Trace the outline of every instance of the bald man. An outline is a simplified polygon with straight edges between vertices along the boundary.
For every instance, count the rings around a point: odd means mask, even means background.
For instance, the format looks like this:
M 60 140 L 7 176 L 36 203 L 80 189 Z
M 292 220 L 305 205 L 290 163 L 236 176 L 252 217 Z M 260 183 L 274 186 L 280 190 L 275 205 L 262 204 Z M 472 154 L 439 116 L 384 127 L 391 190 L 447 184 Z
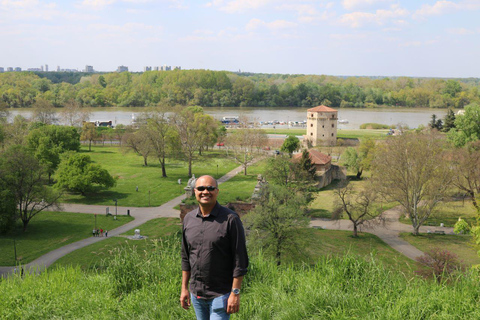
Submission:
M 182 284 L 180 301 L 183 308 L 187 310 L 192 303 L 198 319 L 229 319 L 230 315 L 239 311 L 240 303 L 240 291 L 243 278 L 247 271 L 248 261 L 243 225 L 238 215 L 229 209 L 218 204 L 217 199 L 219 192 L 217 180 L 210 176 L 202 176 L 197 179 L 195 186 L 195 197 L 200 207 L 186 214 L 183 224 L 182 253 Z

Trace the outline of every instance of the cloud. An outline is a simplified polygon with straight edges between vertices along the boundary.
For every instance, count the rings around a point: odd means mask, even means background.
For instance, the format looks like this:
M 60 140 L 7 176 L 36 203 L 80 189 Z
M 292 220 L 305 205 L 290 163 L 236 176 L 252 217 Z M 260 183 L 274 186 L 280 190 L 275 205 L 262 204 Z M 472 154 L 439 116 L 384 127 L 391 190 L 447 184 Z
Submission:
M 450 28 L 452 29 L 447 29 L 447 31 L 449 34 L 458 35 L 471 35 L 476 33 L 475 31 L 463 28 Z
M 379 3 L 390 2 L 393 0 L 343 0 L 342 3 L 343 7 L 347 10 L 354 10 L 356 9 L 369 7 L 377 4 Z
M 84 0 L 81 4 L 82 6 L 89 7 L 93 9 L 97 9 L 98 10 L 110 5 L 116 2 L 116 0 Z
M 415 12 L 415 17 L 422 17 L 434 15 L 440 15 L 449 12 L 449 11 L 458 9 L 458 4 L 450 1 L 441 0 L 443 1 L 438 1 L 433 5 L 426 4 L 422 5 L 422 7 Z
M 272 31 L 277 31 L 290 28 L 296 27 L 298 25 L 295 23 L 284 20 L 277 20 L 272 22 L 268 22 L 268 23 L 259 19 L 251 19 L 246 26 L 246 30 L 249 31 L 253 31 L 262 28 L 266 28 Z
M 233 13 L 244 12 L 248 10 L 257 9 L 264 6 L 273 1 L 274 0 L 237 0 L 229 1 L 223 5 L 224 1 L 217 1 L 213 0 L 212 5 L 220 6 L 220 10 L 229 13 Z
M 368 24 L 383 25 L 390 22 L 394 23 L 397 22 L 402 22 L 401 18 L 409 15 L 408 10 L 402 8 L 396 5 L 392 5 L 389 10 L 380 9 L 375 11 L 375 13 L 365 12 L 356 12 L 345 14 L 341 16 L 339 22 L 342 24 L 349 26 L 353 28 L 358 28 Z

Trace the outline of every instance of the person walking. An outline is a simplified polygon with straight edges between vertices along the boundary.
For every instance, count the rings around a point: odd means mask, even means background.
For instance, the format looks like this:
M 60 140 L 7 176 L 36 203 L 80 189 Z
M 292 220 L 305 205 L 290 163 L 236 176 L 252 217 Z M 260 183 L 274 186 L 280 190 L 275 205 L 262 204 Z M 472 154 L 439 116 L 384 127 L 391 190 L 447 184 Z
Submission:
M 217 199 L 219 192 L 217 180 L 210 176 L 202 176 L 196 180 L 194 191 L 199 207 L 186 215 L 183 222 L 181 259 L 182 275 L 182 280 L 180 300 L 181 306 L 187 310 L 192 303 L 197 319 L 229 319 L 230 315 L 239 311 L 240 305 L 240 293 L 243 277 L 247 273 L 248 263 L 244 228 L 238 215 L 231 210 L 218 204 Z
M 105 237 L 108 237 L 108 230 L 105 230 Z

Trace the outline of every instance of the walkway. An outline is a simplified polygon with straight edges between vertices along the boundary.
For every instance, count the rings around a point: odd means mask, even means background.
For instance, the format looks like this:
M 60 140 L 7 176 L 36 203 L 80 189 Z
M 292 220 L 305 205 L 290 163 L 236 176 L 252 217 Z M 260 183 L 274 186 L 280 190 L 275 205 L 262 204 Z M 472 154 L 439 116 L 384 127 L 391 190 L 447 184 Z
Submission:
M 394 249 L 403 254 L 409 258 L 414 260 L 418 257 L 423 255 L 424 253 L 401 238 L 400 238 L 399 234 L 403 232 L 412 232 L 413 230 L 411 225 L 404 224 L 399 222 L 399 218 L 401 214 L 399 206 L 384 212 L 385 225 L 379 225 L 371 227 L 361 226 L 360 230 L 364 232 L 371 233 L 377 236 Z M 353 231 L 353 226 L 351 220 L 338 220 L 312 219 L 310 225 L 312 227 L 319 227 L 332 230 L 344 230 Z M 446 234 L 453 234 L 453 228 L 445 227 L 424 226 L 420 227 L 420 233 L 434 232 L 441 229 Z
M 179 218 L 179 211 L 174 209 L 185 197 L 185 195 L 181 195 L 158 207 L 146 207 L 142 208 L 136 207 L 117 207 L 118 212 L 126 212 L 129 208 L 131 216 L 136 219 L 115 229 L 108 231 L 109 237 L 117 236 L 128 231 L 138 227 L 148 221 L 156 218 L 167 217 Z M 107 237 L 89 237 L 54 250 L 25 265 L 24 269 L 33 272 L 41 272 L 57 260 L 62 257 L 76 250 L 97 242 L 107 239 Z M 63 210 L 67 212 L 88 213 L 92 214 L 101 212 L 105 212 L 106 205 L 91 205 L 69 204 L 62 204 Z M 219 184 L 229 180 L 242 170 L 242 166 L 236 168 L 217 180 Z M 0 267 L 0 276 L 10 273 L 14 271 L 14 267 L 11 266 L 7 267 Z

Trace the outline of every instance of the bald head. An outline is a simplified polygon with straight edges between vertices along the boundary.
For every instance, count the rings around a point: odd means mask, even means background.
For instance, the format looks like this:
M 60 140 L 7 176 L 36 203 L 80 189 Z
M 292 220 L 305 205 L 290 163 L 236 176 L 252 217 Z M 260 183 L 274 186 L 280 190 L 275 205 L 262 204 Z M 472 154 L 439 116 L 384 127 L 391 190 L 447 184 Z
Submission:
M 204 175 L 200 177 L 196 180 L 196 182 L 195 187 L 200 186 L 214 186 L 218 188 L 218 183 L 216 179 L 209 175 Z

